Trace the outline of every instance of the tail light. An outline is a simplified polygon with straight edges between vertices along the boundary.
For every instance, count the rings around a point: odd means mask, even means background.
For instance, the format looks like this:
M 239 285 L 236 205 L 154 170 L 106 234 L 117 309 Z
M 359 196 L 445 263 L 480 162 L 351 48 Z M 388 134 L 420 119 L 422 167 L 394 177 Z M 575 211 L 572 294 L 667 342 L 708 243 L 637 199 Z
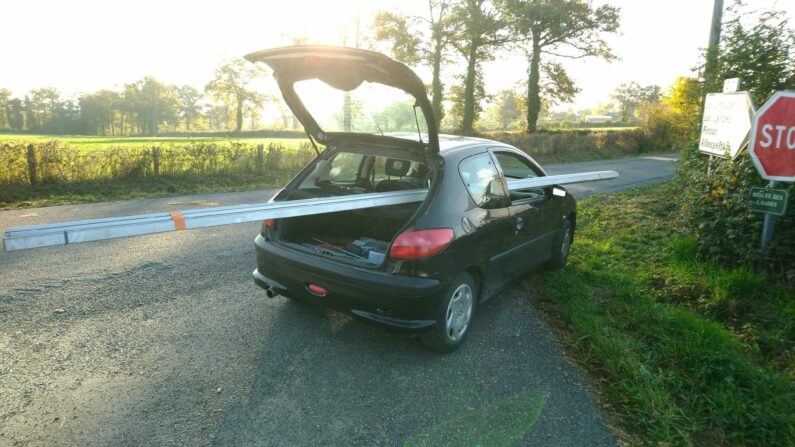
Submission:
M 267 220 L 263 220 L 262 224 L 261 233 L 263 236 L 268 237 L 269 233 L 270 233 L 276 230 L 277 222 L 275 219 L 265 219 Z
M 453 230 L 449 228 L 440 228 L 436 229 L 413 231 L 408 231 L 401 234 L 397 237 L 391 247 L 390 253 L 390 257 L 394 259 L 406 260 L 426 258 L 438 253 L 448 246 L 453 239 Z

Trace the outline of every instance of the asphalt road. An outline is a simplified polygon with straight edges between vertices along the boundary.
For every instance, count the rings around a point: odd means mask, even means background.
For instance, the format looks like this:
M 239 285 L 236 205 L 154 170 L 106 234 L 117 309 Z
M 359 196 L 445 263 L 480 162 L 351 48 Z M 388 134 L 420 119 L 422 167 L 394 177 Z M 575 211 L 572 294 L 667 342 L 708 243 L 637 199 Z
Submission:
M 415 339 L 399 336 L 352 318 L 281 298 L 268 299 L 250 280 L 254 264 L 253 239 L 260 225 L 252 223 L 181 232 L 0 254 L 0 445 L 197 445 L 452 445 L 607 446 L 616 444 L 578 372 L 565 361 L 560 344 L 532 310 L 533 297 L 521 283 L 481 307 L 466 344 L 450 356 L 427 352 Z M 267 199 L 273 190 L 0 211 L 0 228 L 58 221 L 255 202 Z M 575 196 L 618 190 L 670 177 L 676 154 L 546 167 L 550 173 L 617 169 L 621 179 L 572 187 Z

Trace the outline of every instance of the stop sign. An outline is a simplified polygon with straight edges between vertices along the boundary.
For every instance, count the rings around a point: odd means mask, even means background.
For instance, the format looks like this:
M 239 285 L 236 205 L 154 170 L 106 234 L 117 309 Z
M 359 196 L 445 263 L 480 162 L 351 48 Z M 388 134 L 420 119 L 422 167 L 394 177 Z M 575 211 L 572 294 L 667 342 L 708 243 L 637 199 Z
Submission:
M 758 112 L 753 119 L 749 145 L 749 151 L 753 161 L 761 177 L 768 180 L 791 182 L 795 181 L 795 91 L 785 91 L 776 93 Z

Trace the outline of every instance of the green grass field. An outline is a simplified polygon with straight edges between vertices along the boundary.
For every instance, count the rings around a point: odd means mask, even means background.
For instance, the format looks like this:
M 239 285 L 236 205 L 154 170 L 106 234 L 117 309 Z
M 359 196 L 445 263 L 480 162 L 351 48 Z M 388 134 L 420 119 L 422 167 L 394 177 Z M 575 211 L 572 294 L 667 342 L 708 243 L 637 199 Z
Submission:
M 248 144 L 280 144 L 286 147 L 297 147 L 308 140 L 301 138 L 253 138 L 191 137 L 121 137 L 65 135 L 6 134 L 0 134 L 0 143 L 12 140 L 17 141 L 43 142 L 57 140 L 66 145 L 89 149 L 100 149 L 123 146 L 128 147 L 145 147 L 157 145 L 205 142 L 221 143 L 226 142 L 240 142 Z
M 677 202 L 670 199 L 682 195 L 676 181 L 623 193 L 600 195 L 581 201 L 578 212 L 577 231 L 568 268 L 559 271 L 545 272 L 525 283 L 540 297 L 538 304 L 567 347 L 567 354 L 591 373 L 591 382 L 625 445 L 686 446 L 795 445 L 795 291 L 747 268 L 727 268 L 698 258 L 696 242 L 684 232 Z

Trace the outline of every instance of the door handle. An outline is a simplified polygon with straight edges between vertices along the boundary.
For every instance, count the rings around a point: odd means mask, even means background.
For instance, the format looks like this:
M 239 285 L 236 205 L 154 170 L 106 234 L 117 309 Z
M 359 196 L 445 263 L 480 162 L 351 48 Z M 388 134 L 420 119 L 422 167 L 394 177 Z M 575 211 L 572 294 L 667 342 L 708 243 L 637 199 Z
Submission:
M 524 225 L 524 219 L 521 217 L 516 217 L 515 223 L 516 227 L 516 230 L 519 231 L 523 229 Z

